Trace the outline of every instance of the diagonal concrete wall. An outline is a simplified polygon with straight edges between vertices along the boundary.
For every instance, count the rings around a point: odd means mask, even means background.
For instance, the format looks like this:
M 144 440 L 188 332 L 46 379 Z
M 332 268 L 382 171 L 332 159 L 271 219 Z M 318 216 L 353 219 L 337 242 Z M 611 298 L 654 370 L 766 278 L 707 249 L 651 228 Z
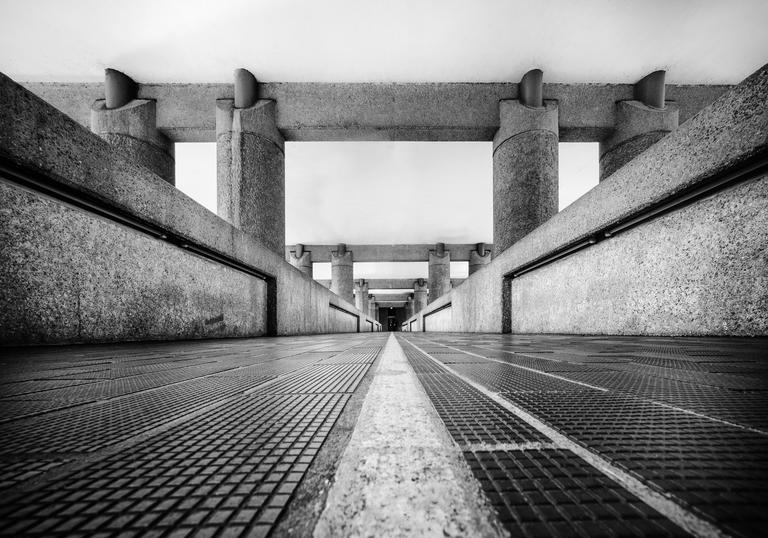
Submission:
M 450 323 L 440 329 L 458 331 L 686 335 L 768 335 L 768 87 L 767 65 L 594 188 L 586 195 L 502 253 L 489 264 L 405 324 L 421 331 L 423 316 L 450 304 Z
M 264 246 L 207 210 L 154 174 L 124 158 L 107 143 L 6 77 L 0 74 L 0 221 L 3 247 L 0 251 L 0 344 L 57 343 L 337 332 L 366 329 L 373 320 L 309 278 Z

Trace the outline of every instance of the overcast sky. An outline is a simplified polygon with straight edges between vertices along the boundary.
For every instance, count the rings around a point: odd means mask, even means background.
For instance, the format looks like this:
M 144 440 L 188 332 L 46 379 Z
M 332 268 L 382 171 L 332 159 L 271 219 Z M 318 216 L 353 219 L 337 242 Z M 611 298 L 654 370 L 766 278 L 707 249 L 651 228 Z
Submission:
M 377 82 L 516 82 L 529 68 L 542 68 L 546 82 L 634 82 L 655 69 L 666 69 L 668 84 L 737 83 L 760 67 L 768 56 L 768 0 L 517 0 L 321 0 L 133 0 L 129 3 L 100 0 L 0 0 L 0 71 L 19 81 L 102 81 L 104 67 L 119 69 L 140 82 L 231 82 L 233 69 L 244 66 L 261 81 Z M 491 241 L 491 143 L 311 143 L 286 144 L 287 242 L 376 243 Z M 215 212 L 215 145 L 185 144 L 177 146 L 177 186 Z M 597 183 L 597 144 L 560 144 L 560 207 L 564 207 Z M 358 263 L 355 276 L 426 276 L 426 265 L 379 268 L 377 273 Z M 328 268 L 316 267 L 320 279 Z

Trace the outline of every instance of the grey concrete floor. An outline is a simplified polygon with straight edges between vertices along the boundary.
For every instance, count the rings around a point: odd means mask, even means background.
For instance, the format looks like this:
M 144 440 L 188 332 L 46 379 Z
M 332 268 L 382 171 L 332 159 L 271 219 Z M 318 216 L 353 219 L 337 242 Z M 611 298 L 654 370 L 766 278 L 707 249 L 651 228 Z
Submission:
M 334 495 L 327 495 L 355 444 L 354 430 L 362 431 L 368 385 L 386 370 L 377 367 L 387 334 L 350 334 L 306 337 L 62 347 L 2 350 L 0 386 L 0 534 L 10 536 L 224 536 L 309 535 Z M 402 374 L 419 381 L 423 407 L 432 414 L 490 508 L 488 516 L 499 533 L 530 536 L 763 535 L 768 525 L 768 346 L 766 339 L 655 338 L 402 333 L 394 344 L 405 359 Z

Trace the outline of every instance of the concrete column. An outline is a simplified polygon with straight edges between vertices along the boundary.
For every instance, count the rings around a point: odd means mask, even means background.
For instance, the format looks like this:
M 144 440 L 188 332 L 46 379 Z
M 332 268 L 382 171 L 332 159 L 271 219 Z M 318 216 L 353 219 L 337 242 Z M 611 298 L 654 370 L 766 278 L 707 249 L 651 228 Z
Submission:
M 414 282 L 414 314 L 418 313 L 426 307 L 428 303 L 428 286 L 427 282 L 423 279 L 419 279 Z
M 369 302 L 368 296 L 369 286 L 367 282 L 363 279 L 362 279 L 354 283 L 355 297 L 355 304 L 356 308 L 362 312 L 367 313 L 369 309 Z
M 284 138 L 275 125 L 276 107 L 275 101 L 255 99 L 256 80 L 246 70 L 236 70 L 235 99 L 217 100 L 216 120 L 218 173 L 218 212 L 220 216 L 252 236 L 271 250 L 283 256 L 285 239 Z
M 298 268 L 302 273 L 306 274 L 309 278 L 313 278 L 313 268 L 311 256 L 311 252 L 304 249 L 304 244 L 297 244 L 294 250 L 289 251 L 288 261 L 291 265 Z
M 493 192 L 494 256 L 499 254 L 558 212 L 558 111 L 556 101 L 541 101 L 539 105 L 530 97 L 528 101 L 516 100 L 503 100 L 499 102 L 500 128 L 493 141 Z M 526 88 L 534 85 L 524 77 L 520 87 Z M 535 96 L 541 92 L 531 91 Z
M 379 322 L 378 309 L 379 309 L 378 304 L 376 301 L 375 296 L 371 296 L 370 300 L 369 301 L 370 315 L 375 321 Z
M 437 243 L 435 250 L 430 250 L 429 254 L 428 269 L 428 285 L 429 289 L 428 300 L 429 303 L 451 290 L 450 269 L 450 252 L 445 250 L 445 243 Z
M 657 71 L 647 76 L 635 85 L 635 100 L 616 102 L 616 120 L 614 133 L 600 143 L 600 181 L 602 181 L 671 132 L 677 129 L 679 121 L 679 110 L 676 104 L 664 101 L 664 71 Z
M 175 183 L 174 143 L 156 129 L 156 104 L 154 100 L 137 99 L 138 87 L 134 81 L 119 71 L 107 69 L 105 79 L 105 99 L 95 101 L 91 108 L 91 131 L 110 143 L 119 152 L 137 164 L 150 170 L 172 185 Z
M 476 246 L 476 250 L 470 252 L 470 257 L 468 267 L 468 273 L 471 275 L 478 270 L 489 263 L 491 260 L 491 251 L 487 249 L 485 243 L 478 243 Z
M 415 314 L 414 307 L 414 298 L 413 294 L 412 294 L 408 296 L 406 304 L 406 318 L 410 318 Z
M 353 259 L 352 252 L 347 250 L 345 244 L 339 244 L 336 251 L 331 251 L 332 280 L 330 290 L 351 304 L 355 304 L 353 290 Z

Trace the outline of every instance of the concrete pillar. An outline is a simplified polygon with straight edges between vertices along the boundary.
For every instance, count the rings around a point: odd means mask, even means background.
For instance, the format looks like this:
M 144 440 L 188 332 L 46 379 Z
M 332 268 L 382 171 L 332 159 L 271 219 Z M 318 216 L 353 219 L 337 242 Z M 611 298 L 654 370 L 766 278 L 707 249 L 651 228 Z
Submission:
M 367 313 L 369 309 L 368 297 L 369 285 L 364 279 L 362 279 L 354 283 L 355 297 L 355 305 L 357 309 L 364 313 Z
M 428 284 L 423 279 L 419 279 L 414 282 L 414 314 L 418 313 L 426 307 L 428 303 Z
M 107 68 L 105 78 L 105 99 L 95 101 L 91 108 L 91 131 L 107 141 L 117 150 L 133 162 L 150 170 L 172 185 L 175 184 L 175 169 L 174 144 L 156 129 L 156 101 L 137 98 L 138 87 L 134 81 L 118 71 Z
M 290 250 L 288 262 L 299 269 L 302 273 L 306 274 L 309 278 L 313 278 L 313 268 L 311 256 L 311 252 L 304 250 L 304 244 L 297 244 L 294 250 Z
M 347 250 L 345 244 L 338 244 L 337 250 L 331 252 L 332 281 L 330 290 L 351 304 L 355 304 L 353 290 L 353 259 L 352 252 Z
M 541 106 L 532 107 L 519 100 L 503 100 L 499 102 L 500 127 L 493 141 L 493 192 L 494 256 L 499 254 L 558 212 L 558 109 L 555 101 L 542 101 Z M 541 85 L 541 79 L 524 77 L 520 87 L 528 88 L 527 103 L 535 104 L 537 91 L 530 86 Z
M 428 273 L 428 285 L 429 289 L 428 300 L 429 303 L 451 290 L 450 269 L 450 252 L 445 250 L 445 243 L 437 243 L 435 250 L 429 250 Z
M 285 239 L 284 138 L 275 125 L 276 105 L 274 101 L 255 99 L 255 79 L 246 70 L 238 70 L 236 74 L 235 99 L 225 99 L 217 100 L 216 120 L 218 173 L 218 212 L 220 216 L 252 236 L 271 250 L 283 256 Z
M 489 263 L 491 260 L 491 251 L 487 249 L 485 243 L 478 243 L 476 246 L 476 250 L 470 252 L 470 257 L 468 267 L 468 273 L 471 275 L 478 270 Z
M 406 317 L 407 319 L 412 317 L 415 313 L 414 308 L 414 298 L 413 294 L 412 294 L 408 296 L 406 304 Z
M 373 319 L 378 321 L 376 302 L 375 296 L 373 295 L 369 295 L 368 300 L 368 307 L 369 305 L 368 315 Z
M 678 127 L 679 119 L 679 110 L 676 104 L 664 101 L 664 71 L 657 71 L 647 76 L 635 85 L 635 100 L 616 102 L 616 112 L 615 129 L 611 135 L 600 143 L 600 181 L 602 181 Z

